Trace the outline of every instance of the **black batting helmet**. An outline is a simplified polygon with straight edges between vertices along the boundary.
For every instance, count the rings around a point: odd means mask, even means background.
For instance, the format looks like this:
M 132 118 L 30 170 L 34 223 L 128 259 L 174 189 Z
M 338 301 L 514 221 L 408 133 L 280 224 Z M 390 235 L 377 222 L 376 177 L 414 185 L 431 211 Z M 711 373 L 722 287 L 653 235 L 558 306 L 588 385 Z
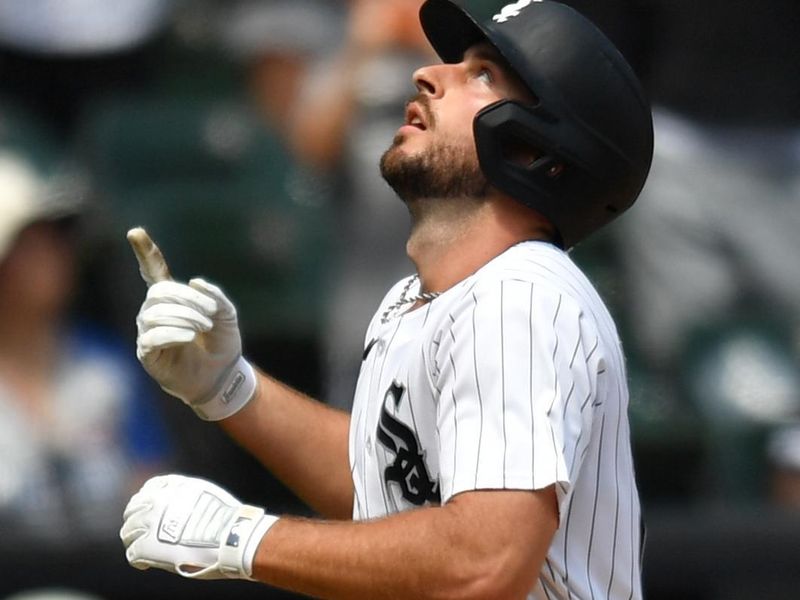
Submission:
M 616 48 L 590 21 L 568 6 L 551 0 L 521 0 L 507 5 L 485 23 L 480 24 L 453 0 L 427 0 L 420 9 L 420 20 L 427 38 L 445 63 L 459 63 L 468 47 L 481 42 L 491 43 L 537 99 L 533 105 L 504 99 L 483 108 L 474 119 L 474 134 L 479 161 L 484 174 L 494 186 L 547 217 L 557 229 L 564 247 L 569 248 L 628 209 L 639 195 L 649 171 L 654 147 L 651 108 L 631 67 Z M 509 151 L 522 143 L 535 149 L 538 158 L 530 164 L 520 164 Z

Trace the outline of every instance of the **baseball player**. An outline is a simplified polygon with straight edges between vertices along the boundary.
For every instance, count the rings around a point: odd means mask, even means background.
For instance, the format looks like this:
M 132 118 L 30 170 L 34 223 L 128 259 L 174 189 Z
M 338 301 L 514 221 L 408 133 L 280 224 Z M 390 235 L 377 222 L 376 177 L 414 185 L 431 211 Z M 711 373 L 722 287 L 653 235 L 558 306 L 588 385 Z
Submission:
M 137 357 L 163 388 L 188 404 L 201 418 L 217 422 L 320 514 L 320 520 L 271 515 L 260 507 L 245 505 L 211 482 L 173 474 L 150 479 L 128 504 L 121 532 L 129 564 L 141 569 L 156 567 L 194 578 L 244 578 L 323 598 L 640 598 L 640 511 L 630 447 L 624 361 L 614 324 L 597 293 L 564 251 L 622 213 L 635 201 L 649 170 L 653 142 L 650 109 L 629 66 L 605 37 L 579 14 L 557 2 L 522 0 L 506 6 L 482 25 L 451 0 L 427 0 L 420 10 L 421 26 L 443 61 L 412 74 L 417 94 L 407 107 L 405 121 L 381 161 L 381 173 L 408 207 L 413 222 L 407 250 L 418 271 L 390 290 L 368 326 L 352 415 L 308 399 L 260 372 L 243 357 L 234 306 L 218 287 L 198 278 L 186 284 L 173 281 L 157 248 L 141 229 L 129 234 L 149 289 L 138 318 Z

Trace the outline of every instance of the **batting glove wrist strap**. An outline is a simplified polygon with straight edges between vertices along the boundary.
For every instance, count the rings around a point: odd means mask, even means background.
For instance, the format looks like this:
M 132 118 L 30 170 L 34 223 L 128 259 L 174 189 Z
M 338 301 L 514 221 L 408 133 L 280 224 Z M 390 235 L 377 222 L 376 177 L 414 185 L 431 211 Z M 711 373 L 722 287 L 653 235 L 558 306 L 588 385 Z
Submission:
M 240 356 L 234 364 L 225 372 L 215 393 L 206 401 L 198 403 L 191 403 L 191 407 L 200 418 L 207 421 L 218 421 L 231 416 L 243 408 L 254 396 L 257 385 L 257 380 L 254 368 L 247 360 Z
M 235 578 L 252 579 L 252 567 L 257 548 L 261 540 L 267 532 L 278 519 L 276 516 L 265 514 L 264 510 L 258 507 L 245 505 L 231 518 L 230 526 L 222 538 L 219 557 L 219 569 L 224 574 L 229 574 Z
M 175 475 L 168 475 L 151 478 L 131 500 L 126 508 L 120 536 L 126 547 L 126 557 L 132 566 L 139 569 L 160 568 L 188 578 L 201 579 L 252 579 L 252 565 L 259 542 L 278 519 L 260 508 L 243 504 L 223 489 L 207 481 Z

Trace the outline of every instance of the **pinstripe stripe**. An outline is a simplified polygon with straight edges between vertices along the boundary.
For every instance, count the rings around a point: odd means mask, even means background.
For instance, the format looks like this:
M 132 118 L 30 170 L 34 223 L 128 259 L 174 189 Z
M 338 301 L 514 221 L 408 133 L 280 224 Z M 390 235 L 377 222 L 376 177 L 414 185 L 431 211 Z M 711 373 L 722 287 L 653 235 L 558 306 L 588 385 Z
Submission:
M 451 353 L 449 357 L 452 367 L 454 384 L 451 390 L 453 405 L 454 427 L 454 442 L 453 465 L 453 473 L 454 475 L 458 473 L 457 465 L 458 451 L 458 404 L 455 393 L 457 378 L 456 364 Z
M 412 401 L 412 391 L 409 385 L 406 389 L 407 400 L 409 409 L 411 416 L 413 428 L 414 431 L 418 431 L 417 423 L 414 412 L 414 401 Z M 431 306 L 430 301 L 426 306 L 426 310 L 424 316 L 423 327 L 428 318 Z
M 554 388 L 554 394 L 547 412 L 548 417 L 551 415 L 554 404 L 559 394 L 559 380 L 557 370 L 557 364 L 556 357 L 559 345 L 559 338 L 556 331 L 556 324 L 562 303 L 562 296 L 559 294 L 557 306 L 552 319 L 552 330 L 556 332 L 554 345 L 551 360 L 551 364 L 553 371 L 553 378 L 555 383 Z M 550 430 L 553 447 L 553 456 L 559 456 L 558 442 L 551 423 L 547 423 Z M 556 462 L 555 475 L 556 481 L 561 481 L 563 475 L 559 475 L 558 462 Z
M 535 415 L 534 404 L 535 400 L 534 393 L 534 372 L 533 365 L 535 364 L 534 343 L 533 301 L 534 295 L 534 284 L 530 283 L 528 314 L 528 319 L 529 325 L 528 329 L 529 339 L 529 371 L 528 382 L 530 403 L 529 401 L 531 434 L 532 441 L 531 446 L 531 480 L 533 486 L 536 481 L 535 458 L 535 449 L 536 445 L 535 440 Z
M 595 596 L 592 584 L 591 571 L 591 561 L 594 539 L 598 503 L 599 491 L 601 480 L 600 476 L 602 464 L 602 452 L 604 439 L 605 415 L 603 415 L 600 428 L 600 436 L 597 463 L 597 468 L 595 488 L 595 494 L 593 502 L 592 514 L 589 539 L 588 544 L 588 549 L 586 565 L 587 571 L 587 577 L 592 600 Z
M 583 430 L 581 433 L 577 436 L 573 445 L 572 453 L 572 457 L 569 469 L 569 472 L 572 473 L 576 472 L 577 461 L 578 455 L 578 450 L 583 439 Z
M 575 388 L 576 384 L 575 380 L 571 380 L 570 388 L 564 401 L 564 405 L 562 411 L 562 419 L 566 420 L 568 410 L 570 401 L 574 393 Z
M 635 588 L 636 578 L 636 570 L 638 566 L 641 570 L 641 562 L 644 557 L 640 554 L 639 560 L 640 564 L 637 565 L 637 561 L 633 549 L 636 548 L 636 537 L 637 533 L 634 527 L 630 527 L 631 537 L 630 542 L 631 551 L 630 580 L 629 578 L 631 592 L 629 596 L 628 600 L 632 600 Z M 630 507 L 631 507 L 630 521 L 633 522 L 635 518 L 635 509 L 636 491 L 631 487 Z M 643 538 L 640 543 L 644 543 Z M 639 550 L 643 550 L 642 546 Z
M 362 485 L 366 488 L 363 499 L 363 511 L 364 517 L 368 519 L 370 518 L 369 500 L 369 483 L 368 479 L 369 471 L 365 469 L 362 475 Z M 362 458 L 362 464 L 364 465 L 368 464 L 367 447 L 365 443 L 361 443 L 360 449 Z M 365 421 L 365 424 L 362 429 L 362 440 L 368 439 L 369 434 L 366 430 L 366 409 L 365 411 L 364 417 Z
M 480 468 L 481 456 L 481 451 L 483 440 L 483 412 L 484 410 L 479 378 L 477 351 L 477 335 L 476 326 L 477 298 L 473 291 L 472 295 L 473 303 L 472 319 L 473 353 L 473 365 L 475 377 L 475 383 L 480 412 L 477 458 L 475 468 L 475 485 L 477 488 L 478 482 L 478 473 Z
M 547 422 L 547 427 L 550 432 L 550 437 L 551 439 L 553 456 L 558 456 L 559 447 L 558 446 L 558 441 L 554 430 L 551 423 Z M 560 482 L 561 478 L 559 475 L 558 463 L 556 463 L 555 474 L 555 480 Z
M 353 465 L 351 467 L 351 479 L 354 484 L 354 499 L 359 517 L 365 514 L 361 505 L 360 496 L 360 490 L 358 485 L 356 484 L 355 471 L 356 468 L 355 461 L 353 461 Z
M 575 390 L 576 380 L 572 379 L 570 388 L 564 403 L 562 415 L 562 419 L 566 421 L 569 404 Z M 578 339 L 576 343 L 569 362 L 569 369 L 572 370 L 578 350 L 581 347 L 582 337 L 579 331 Z
M 390 491 L 385 488 L 384 483 L 383 472 L 379 467 L 378 470 L 379 486 L 381 492 L 381 496 L 384 504 L 384 507 L 387 513 L 397 509 L 397 505 Z M 389 462 L 390 454 L 387 448 L 383 447 L 383 445 L 377 442 L 377 438 L 373 443 L 375 447 L 374 452 L 380 451 L 383 454 L 385 462 Z M 380 445 L 380 450 L 377 449 Z
M 638 504 L 638 497 L 636 487 L 629 487 L 629 499 L 630 513 L 629 522 L 632 523 L 638 519 L 638 529 L 635 527 L 630 527 L 631 535 L 631 553 L 630 576 L 629 583 L 631 591 L 628 600 L 632 600 L 637 581 L 637 570 L 641 574 L 645 539 L 641 512 L 637 513 L 636 508 Z M 633 472 L 633 458 L 631 454 L 626 454 L 628 466 Z M 639 544 L 636 543 L 637 535 L 640 535 Z
M 563 595 L 559 593 L 555 586 L 556 586 L 555 579 L 555 575 L 552 571 L 552 567 L 548 559 L 546 562 L 547 567 L 550 569 L 551 577 L 549 580 L 542 575 L 539 580 L 547 600 L 553 600 L 563 598 Z
M 383 373 L 393 344 L 402 323 L 403 317 L 398 318 L 390 339 L 385 348 L 383 358 L 379 372 L 379 382 L 383 380 Z M 391 513 L 387 495 L 387 491 L 384 484 L 383 473 L 379 463 L 376 462 L 377 475 L 379 483 L 378 486 L 380 490 L 386 514 Z M 382 406 L 384 402 L 384 397 L 382 393 L 379 400 Z M 376 440 L 375 447 L 379 445 Z M 384 454 L 386 457 L 386 450 L 384 449 Z M 369 510 L 368 517 L 369 519 Z
M 418 431 L 417 423 L 415 415 L 414 406 L 414 402 L 416 398 L 412 398 L 411 389 L 407 388 L 405 392 L 407 397 L 407 403 L 411 417 L 412 423 L 412 428 L 414 431 Z
M 594 354 L 597 349 L 598 349 L 599 343 L 599 338 L 595 338 L 595 341 L 593 346 L 586 356 L 586 361 L 588 362 Z
M 587 355 L 585 361 L 586 359 L 587 364 L 597 349 L 599 345 L 599 338 L 596 338 L 594 345 L 590 351 Z M 581 405 L 581 413 L 586 407 L 586 406 L 592 397 L 592 393 L 591 389 L 587 391 L 586 397 Z
M 574 494 L 570 499 L 568 506 L 564 529 L 563 544 L 563 551 L 564 583 L 567 588 L 567 595 L 571 600 L 572 596 L 569 584 L 570 580 L 569 543 L 570 538 L 569 536 L 573 513 L 572 512 L 575 499 Z
M 432 300 L 428 302 L 424 320 L 423 324 L 423 328 L 427 323 L 428 317 L 429 317 L 433 306 L 433 300 Z
M 577 340 L 569 362 L 569 366 L 571 369 L 574 365 L 575 360 L 578 351 L 581 346 L 582 338 L 580 331 Z
M 499 317 L 500 323 L 500 363 L 501 371 L 500 375 L 501 381 L 502 419 L 503 449 L 503 487 L 506 487 L 507 475 L 507 455 L 508 445 L 506 425 L 506 391 L 505 386 L 506 382 L 505 369 L 505 342 L 504 319 L 504 282 L 500 281 L 500 313 Z
M 610 596 L 612 586 L 614 581 L 615 571 L 617 563 L 616 559 L 617 551 L 617 541 L 620 513 L 619 499 L 620 495 L 619 466 L 620 444 L 620 430 L 622 414 L 620 410 L 617 416 L 616 432 L 615 439 L 615 455 L 614 459 L 615 465 L 614 471 L 615 477 L 615 500 L 614 504 L 615 508 L 613 532 L 611 546 L 612 546 L 611 553 L 612 558 L 606 597 Z
M 592 393 L 590 389 L 587 393 L 585 398 L 581 404 L 581 408 L 580 409 L 581 413 L 584 411 L 589 402 L 592 398 Z
M 559 338 L 557 334 L 556 324 L 561 307 L 562 301 L 562 296 L 558 295 L 558 302 L 552 320 L 551 324 L 554 332 L 556 332 L 555 338 L 555 342 L 551 358 L 554 371 L 554 381 L 559 382 L 555 372 L 557 362 L 556 357 L 558 350 L 559 342 Z M 547 412 L 548 416 L 550 415 L 557 396 L 557 390 L 558 386 L 556 385 L 555 393 Z
M 438 336 L 431 340 L 431 356 L 430 360 L 433 364 L 433 368 L 431 374 L 431 382 L 435 389 L 437 398 L 440 398 L 442 394 L 442 390 L 438 383 L 438 377 L 441 372 L 441 368 L 439 360 L 438 353 L 441 343 L 440 339 Z M 421 349 L 422 355 L 422 364 L 427 364 L 424 349 L 425 351 L 424 345 Z

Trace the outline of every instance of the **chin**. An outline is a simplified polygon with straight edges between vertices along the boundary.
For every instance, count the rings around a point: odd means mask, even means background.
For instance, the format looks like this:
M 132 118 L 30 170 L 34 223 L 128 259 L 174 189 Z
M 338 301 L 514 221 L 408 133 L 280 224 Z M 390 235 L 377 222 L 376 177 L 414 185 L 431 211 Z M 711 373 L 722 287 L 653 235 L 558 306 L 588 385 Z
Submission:
M 394 139 L 392 144 L 383 154 L 380 160 L 381 169 L 387 164 L 403 162 L 413 154 L 409 151 L 408 144 L 408 140 L 399 133 Z

